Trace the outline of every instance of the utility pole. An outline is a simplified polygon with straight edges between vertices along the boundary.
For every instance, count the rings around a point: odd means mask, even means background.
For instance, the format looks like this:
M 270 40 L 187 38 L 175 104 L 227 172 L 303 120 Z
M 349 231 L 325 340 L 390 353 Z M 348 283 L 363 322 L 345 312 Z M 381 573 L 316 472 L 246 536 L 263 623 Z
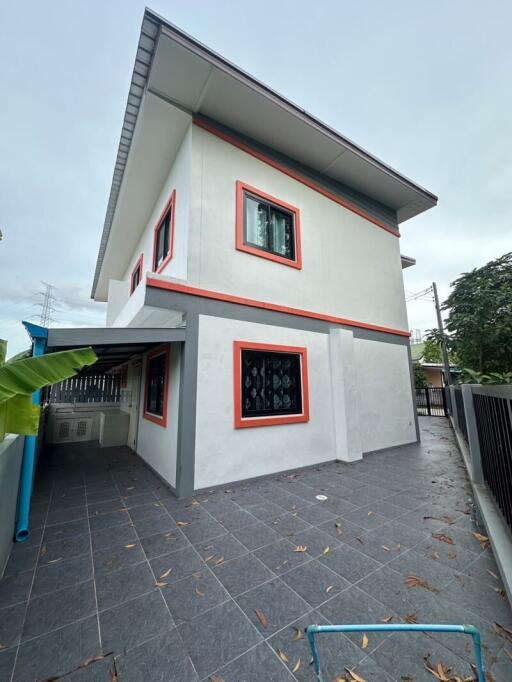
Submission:
M 443 359 L 443 362 L 447 386 L 451 384 L 450 366 L 443 324 L 436 283 L 433 281 L 432 286 L 437 317 L 438 326 L 441 337 L 441 347 Z
M 39 323 L 42 327 L 48 327 L 53 320 L 52 314 L 55 310 L 54 302 L 56 302 L 56 298 L 53 292 L 55 291 L 56 287 L 45 282 L 41 282 L 45 288 L 45 292 L 39 292 L 39 294 L 43 296 L 42 302 L 38 304 L 41 308 Z

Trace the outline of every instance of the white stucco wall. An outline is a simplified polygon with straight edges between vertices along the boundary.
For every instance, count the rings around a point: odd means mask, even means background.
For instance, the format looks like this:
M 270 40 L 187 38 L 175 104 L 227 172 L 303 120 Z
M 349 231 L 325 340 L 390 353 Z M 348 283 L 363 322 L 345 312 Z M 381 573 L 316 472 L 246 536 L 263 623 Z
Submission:
M 203 288 L 406 330 L 407 324 L 399 249 L 399 239 L 292 178 L 198 127 L 192 127 L 192 184 L 190 230 L 189 283 Z M 238 179 L 301 209 L 303 270 L 291 268 L 235 249 L 235 184 Z
M 358 371 L 360 428 L 363 452 L 414 442 L 416 437 L 407 346 L 355 339 L 355 355 Z
M 143 366 L 141 400 L 137 446 L 137 453 L 158 473 L 169 483 L 174 487 L 176 482 L 177 441 L 180 380 L 180 353 L 179 344 L 171 344 L 170 357 L 170 368 L 168 392 L 168 416 L 167 427 L 163 427 L 144 418 L 145 372 L 145 357 Z
M 195 489 L 230 482 L 335 459 L 335 451 L 331 404 L 328 335 L 285 328 L 205 316 L 199 316 L 198 380 L 196 425 Z M 234 429 L 233 396 L 233 340 L 240 340 L 307 347 L 308 351 L 310 422 L 238 429 Z
M 111 315 L 107 310 L 108 326 L 127 326 L 141 307 L 140 299 L 144 298 L 144 281 L 140 283 L 131 298 L 129 292 L 131 273 L 142 252 L 144 256 L 143 267 L 143 281 L 148 271 L 152 271 L 154 228 L 171 195 L 172 191 L 176 190 L 174 230 L 173 257 L 160 274 L 179 279 L 187 280 L 189 219 L 190 211 L 191 168 L 191 127 L 184 138 L 155 205 L 146 225 L 141 227 L 141 237 L 130 259 L 121 281 L 116 281 L 114 287 L 109 287 L 109 308 L 111 304 L 115 309 Z

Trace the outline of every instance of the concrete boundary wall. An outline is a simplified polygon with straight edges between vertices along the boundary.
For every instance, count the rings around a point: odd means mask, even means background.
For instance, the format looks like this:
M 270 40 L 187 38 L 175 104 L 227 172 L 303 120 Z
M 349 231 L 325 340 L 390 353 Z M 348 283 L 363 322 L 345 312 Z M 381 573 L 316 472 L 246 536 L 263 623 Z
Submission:
M 23 454 L 24 436 L 8 434 L 0 444 L 0 578 L 2 577 L 11 551 L 14 534 L 20 475 Z

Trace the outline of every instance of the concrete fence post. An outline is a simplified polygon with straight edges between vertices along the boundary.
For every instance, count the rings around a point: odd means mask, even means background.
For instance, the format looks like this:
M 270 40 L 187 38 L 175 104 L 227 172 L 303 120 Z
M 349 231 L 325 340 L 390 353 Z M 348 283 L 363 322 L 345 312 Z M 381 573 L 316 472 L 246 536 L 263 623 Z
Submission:
M 471 477 L 474 483 L 480 484 L 484 482 L 482 469 L 480 447 L 473 400 L 473 386 L 465 383 L 462 387 L 462 393 L 468 440 L 471 462 Z
M 455 393 L 455 389 L 453 385 L 450 385 L 449 388 L 450 396 L 450 400 L 452 408 L 451 415 L 456 428 L 460 431 L 458 420 L 458 416 L 456 404 Z

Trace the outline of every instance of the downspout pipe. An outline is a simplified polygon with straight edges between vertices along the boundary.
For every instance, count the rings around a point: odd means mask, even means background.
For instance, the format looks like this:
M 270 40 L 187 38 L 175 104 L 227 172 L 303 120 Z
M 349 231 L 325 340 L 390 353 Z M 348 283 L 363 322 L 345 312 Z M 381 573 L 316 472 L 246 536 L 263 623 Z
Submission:
M 32 491 L 33 486 L 36 452 L 37 436 L 25 436 L 22 463 L 18 503 L 18 511 L 15 532 L 15 541 L 20 542 L 25 541 L 29 536 L 29 521 Z M 46 328 L 23 321 L 25 328 L 32 340 L 32 356 L 42 356 L 45 352 L 48 332 Z M 41 391 L 37 390 L 32 395 L 32 400 L 33 404 L 40 404 Z

